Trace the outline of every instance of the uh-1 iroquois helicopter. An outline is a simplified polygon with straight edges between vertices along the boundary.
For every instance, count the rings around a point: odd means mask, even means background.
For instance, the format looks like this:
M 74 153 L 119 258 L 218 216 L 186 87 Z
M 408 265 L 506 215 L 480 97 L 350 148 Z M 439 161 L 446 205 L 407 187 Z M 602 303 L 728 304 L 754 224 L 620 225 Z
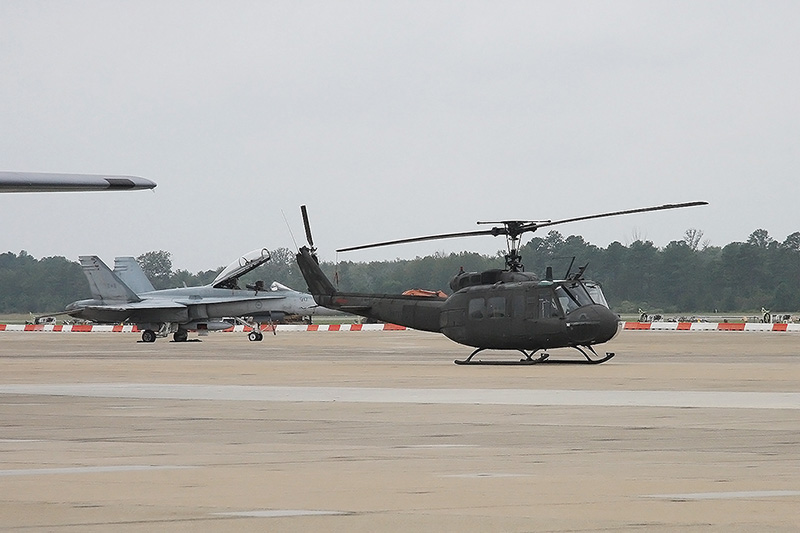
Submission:
M 296 257 L 298 265 L 317 304 L 326 307 L 419 330 L 442 333 L 453 341 L 476 348 L 465 360 L 456 360 L 456 364 L 533 364 L 545 362 L 574 362 L 549 360 L 545 350 L 568 347 L 577 349 L 589 364 L 597 364 L 610 360 L 615 354 L 611 351 L 600 357 L 592 346 L 607 342 L 617 335 L 622 325 L 619 316 L 610 310 L 599 284 L 583 278 L 585 266 L 574 273 L 567 272 L 564 279 L 554 279 L 549 266 L 544 279 L 524 270 L 519 249 L 520 235 L 545 227 L 572 222 L 621 215 L 707 205 L 700 201 L 619 211 L 552 221 L 525 221 L 515 220 L 477 223 L 495 225 L 490 229 L 434 235 L 396 240 L 339 249 L 340 252 L 390 245 L 449 238 L 486 235 L 506 237 L 508 252 L 505 256 L 505 268 L 478 272 L 459 272 L 450 280 L 451 296 L 434 293 L 430 296 L 339 292 L 319 267 L 305 205 L 301 207 L 308 246 L 301 246 Z M 520 351 L 525 355 L 524 359 L 507 361 L 473 360 L 474 355 L 486 349 Z

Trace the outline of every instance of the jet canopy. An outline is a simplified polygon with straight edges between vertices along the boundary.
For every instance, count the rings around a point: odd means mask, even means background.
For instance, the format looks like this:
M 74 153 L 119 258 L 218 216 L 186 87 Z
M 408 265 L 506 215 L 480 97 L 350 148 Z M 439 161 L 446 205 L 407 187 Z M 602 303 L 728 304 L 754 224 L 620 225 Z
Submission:
M 270 260 L 270 255 L 266 247 L 248 252 L 222 270 L 212 283 L 212 286 L 216 288 L 235 288 L 237 278 L 253 270 L 264 263 Z

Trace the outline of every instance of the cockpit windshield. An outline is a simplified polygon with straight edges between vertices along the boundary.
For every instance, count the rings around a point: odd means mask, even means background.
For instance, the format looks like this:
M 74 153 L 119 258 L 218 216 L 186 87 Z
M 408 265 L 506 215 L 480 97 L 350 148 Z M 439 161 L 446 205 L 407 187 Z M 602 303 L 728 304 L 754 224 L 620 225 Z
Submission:
M 266 248 L 263 248 L 249 252 L 227 266 L 215 279 L 211 284 L 217 288 L 235 288 L 235 279 L 256 268 L 270 259 L 270 254 Z
M 599 284 L 595 282 L 591 281 L 585 281 L 583 284 L 594 302 L 604 306 L 608 308 L 609 306 L 605 298 L 601 288 Z
M 591 300 L 585 290 L 577 283 L 571 283 L 557 286 L 555 292 L 564 313 L 569 313 L 584 305 L 592 303 Z

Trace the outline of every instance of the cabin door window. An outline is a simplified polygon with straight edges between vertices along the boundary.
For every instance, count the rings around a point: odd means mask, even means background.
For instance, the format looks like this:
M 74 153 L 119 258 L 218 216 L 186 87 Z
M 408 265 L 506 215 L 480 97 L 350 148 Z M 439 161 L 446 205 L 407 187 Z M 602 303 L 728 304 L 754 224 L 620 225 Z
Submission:
M 486 302 L 484 298 L 474 298 L 469 301 L 468 311 L 470 319 L 483 319 L 486 315 Z
M 553 291 L 548 289 L 549 290 L 543 290 L 538 293 L 538 310 L 540 318 L 545 318 L 560 317 L 560 311 Z
M 506 297 L 492 297 L 487 299 L 487 313 L 490 318 L 502 318 L 506 317 Z

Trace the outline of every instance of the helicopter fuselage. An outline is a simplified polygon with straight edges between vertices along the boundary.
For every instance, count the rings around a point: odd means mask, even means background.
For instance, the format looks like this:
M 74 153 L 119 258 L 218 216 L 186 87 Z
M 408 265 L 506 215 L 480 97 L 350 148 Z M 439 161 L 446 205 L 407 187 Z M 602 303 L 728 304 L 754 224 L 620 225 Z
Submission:
M 461 289 L 445 301 L 440 317 L 440 331 L 455 342 L 479 348 L 535 350 L 569 346 L 586 346 L 607 342 L 617 334 L 619 318 L 606 307 L 593 301 L 580 303 L 571 299 L 566 292 L 569 285 L 575 290 L 581 282 L 549 281 L 530 281 L 479 285 Z
M 457 289 L 450 297 L 352 293 L 337 291 L 323 273 L 311 251 L 303 246 L 297 256 L 298 263 L 317 303 L 322 306 L 420 330 L 442 333 L 455 342 L 483 349 L 539 350 L 558 347 L 589 346 L 609 341 L 618 333 L 619 317 L 607 308 L 599 285 L 585 280 L 539 280 L 531 273 L 494 270 L 481 273 L 461 273 L 454 277 L 450 288 Z

